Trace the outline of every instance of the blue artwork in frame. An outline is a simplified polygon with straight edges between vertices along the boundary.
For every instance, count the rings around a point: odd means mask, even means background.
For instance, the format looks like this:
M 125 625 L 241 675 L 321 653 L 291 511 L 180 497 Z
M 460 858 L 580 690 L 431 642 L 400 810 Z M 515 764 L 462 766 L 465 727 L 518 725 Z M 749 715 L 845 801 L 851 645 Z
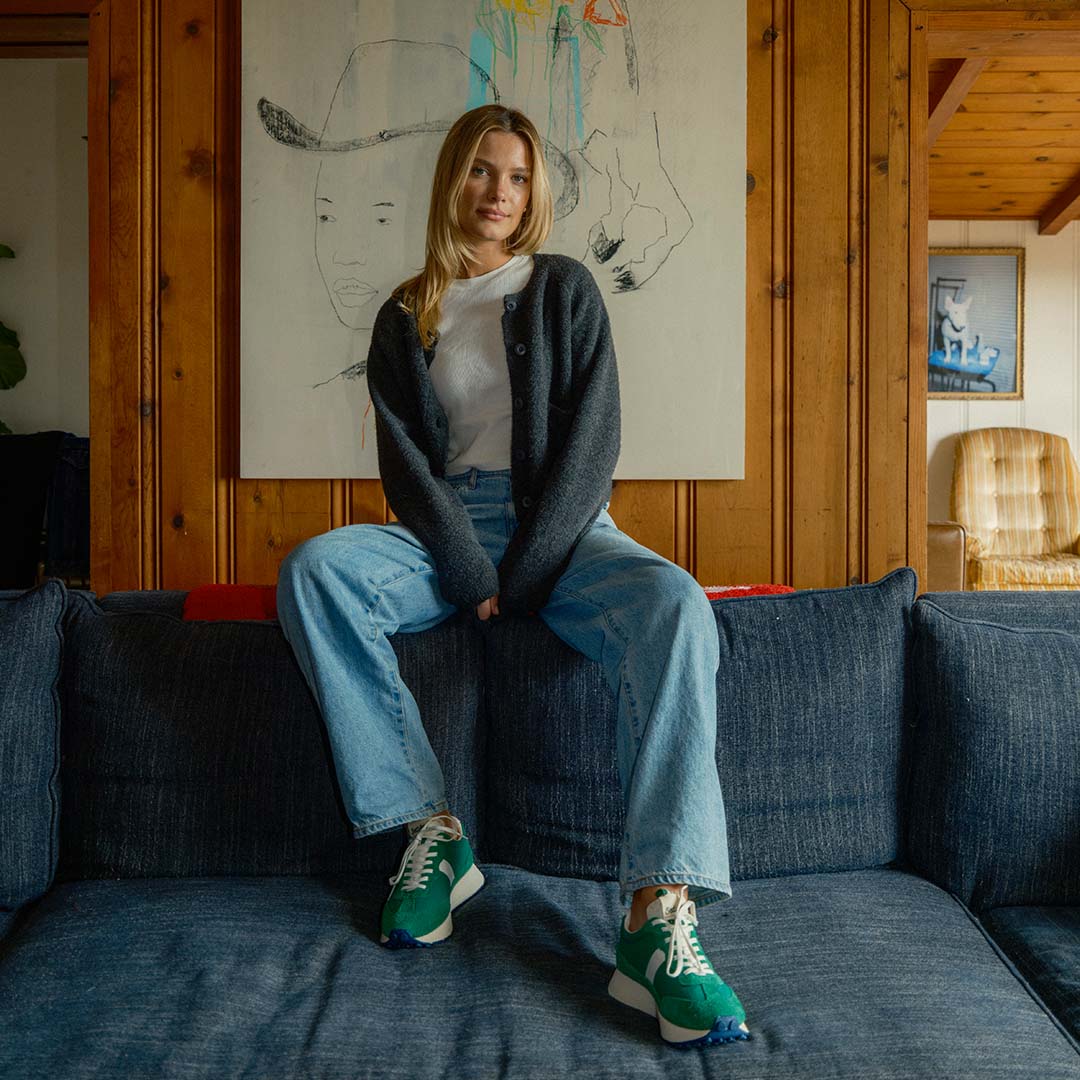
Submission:
M 1022 373 L 1024 248 L 933 248 L 929 250 L 928 296 L 928 398 L 969 398 L 1022 399 Z

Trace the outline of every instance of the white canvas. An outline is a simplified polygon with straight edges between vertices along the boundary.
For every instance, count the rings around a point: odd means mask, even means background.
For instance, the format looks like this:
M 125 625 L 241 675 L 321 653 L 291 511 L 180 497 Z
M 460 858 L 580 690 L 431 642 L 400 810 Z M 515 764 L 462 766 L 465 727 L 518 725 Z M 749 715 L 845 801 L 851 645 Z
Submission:
M 243 5 L 241 261 L 241 477 L 377 478 L 374 420 L 364 372 L 373 316 L 394 286 L 421 269 L 434 163 L 447 128 L 466 109 L 497 100 L 525 111 L 545 139 L 557 197 L 557 221 L 544 250 L 572 255 L 588 265 L 606 298 L 618 361 L 622 404 L 622 450 L 615 478 L 743 478 L 745 418 L 745 0 L 642 2 L 638 0 L 441 0 L 426 4 L 363 0 L 312 0 L 300 9 L 284 0 L 252 0 Z

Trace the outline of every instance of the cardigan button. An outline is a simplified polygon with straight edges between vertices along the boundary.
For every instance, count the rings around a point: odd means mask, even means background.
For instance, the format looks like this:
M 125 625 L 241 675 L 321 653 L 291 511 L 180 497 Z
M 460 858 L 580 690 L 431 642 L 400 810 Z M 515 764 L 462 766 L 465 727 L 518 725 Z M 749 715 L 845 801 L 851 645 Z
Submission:
M 525 507 L 530 507 L 532 504 L 532 500 L 530 496 L 526 495 L 522 499 L 522 505 Z
M 521 461 L 525 460 L 526 452 L 522 449 L 516 450 L 514 455 L 517 461 Z
M 517 355 L 523 355 L 527 352 L 527 348 L 525 344 L 521 343 L 517 343 L 514 347 L 514 350 Z
M 510 299 L 508 299 L 505 304 L 506 310 L 511 312 L 515 310 L 517 306 L 517 301 Z
M 524 403 L 523 397 L 519 396 L 514 398 L 514 406 L 518 408 L 522 407 Z

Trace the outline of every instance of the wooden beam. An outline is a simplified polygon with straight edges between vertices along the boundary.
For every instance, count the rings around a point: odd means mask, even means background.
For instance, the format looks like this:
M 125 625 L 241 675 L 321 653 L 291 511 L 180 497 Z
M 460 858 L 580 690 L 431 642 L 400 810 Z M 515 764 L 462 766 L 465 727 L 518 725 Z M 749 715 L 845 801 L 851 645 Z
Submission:
M 956 61 L 955 68 L 939 95 L 931 102 L 930 113 L 927 128 L 927 148 L 932 147 L 941 133 L 988 62 L 986 58 L 969 58 Z
M 0 17 L 0 44 L 7 47 L 22 46 L 89 46 L 89 17 L 76 15 L 71 17 L 34 17 L 12 16 Z
M 0 17 L 21 16 L 88 16 L 93 9 L 102 0 L 0 0 Z
M 1080 175 L 1068 189 L 1060 194 L 1041 217 L 1039 223 L 1039 235 L 1053 235 L 1058 233 L 1071 221 L 1080 215 Z

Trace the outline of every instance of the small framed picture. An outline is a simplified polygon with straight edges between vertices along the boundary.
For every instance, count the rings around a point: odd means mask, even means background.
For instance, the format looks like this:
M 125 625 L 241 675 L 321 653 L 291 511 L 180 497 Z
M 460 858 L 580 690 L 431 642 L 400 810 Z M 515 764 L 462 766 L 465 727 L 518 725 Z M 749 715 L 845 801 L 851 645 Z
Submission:
M 934 399 L 973 398 L 1022 399 L 1024 248 L 930 248 L 929 255 L 928 397 Z

